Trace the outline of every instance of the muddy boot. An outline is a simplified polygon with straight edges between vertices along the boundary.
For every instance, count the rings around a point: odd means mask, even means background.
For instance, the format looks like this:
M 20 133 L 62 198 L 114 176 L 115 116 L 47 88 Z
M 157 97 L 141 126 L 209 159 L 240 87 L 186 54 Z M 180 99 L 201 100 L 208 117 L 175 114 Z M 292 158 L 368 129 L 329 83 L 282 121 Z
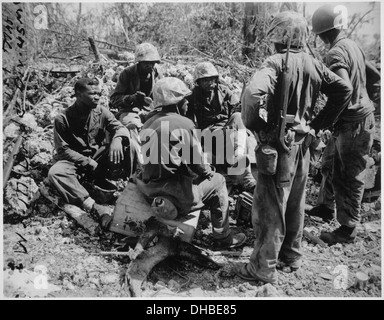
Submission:
M 329 208 L 322 204 L 312 208 L 311 210 L 307 211 L 306 212 L 307 215 L 312 216 L 318 217 L 322 218 L 323 221 L 327 223 L 331 222 L 334 218 L 335 211 Z
M 301 259 L 298 259 L 290 261 L 291 260 L 287 259 L 279 258 L 278 262 L 276 266 L 276 269 L 280 270 L 283 272 L 287 273 L 291 273 L 296 271 L 301 267 L 302 263 Z
M 265 283 L 277 284 L 277 276 L 275 271 L 274 275 L 270 278 L 266 279 L 252 274 L 248 271 L 247 264 L 245 263 L 234 263 L 233 266 L 233 272 L 239 277 L 244 280 L 251 281 L 257 281 Z
M 225 238 L 224 239 L 216 240 L 214 242 L 214 246 L 215 250 L 217 250 L 230 249 L 239 247 L 245 243 L 246 239 L 246 235 L 242 233 L 238 233 L 236 234 L 231 234 Z
M 322 232 L 320 236 L 320 239 L 326 243 L 330 245 L 333 245 L 339 243 L 352 243 L 356 237 L 357 232 L 356 228 L 351 228 L 346 226 L 342 226 L 337 229 L 331 232 Z
M 91 213 L 92 216 L 98 221 L 100 226 L 102 230 L 107 231 L 112 221 L 112 218 L 111 209 L 102 205 L 100 205 L 96 203 L 94 203 Z

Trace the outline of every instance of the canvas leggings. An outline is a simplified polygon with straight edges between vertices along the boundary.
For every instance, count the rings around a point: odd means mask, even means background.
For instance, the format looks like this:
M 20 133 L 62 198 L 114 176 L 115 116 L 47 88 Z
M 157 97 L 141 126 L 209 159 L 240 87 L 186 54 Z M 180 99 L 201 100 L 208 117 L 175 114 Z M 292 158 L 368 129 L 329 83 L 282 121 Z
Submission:
M 252 216 L 252 222 L 255 235 L 254 249 L 250 258 L 250 262 L 246 266 L 249 275 L 257 277 L 268 282 L 275 282 L 277 279 L 276 265 L 279 258 L 289 263 L 300 259 L 302 255 L 301 250 L 301 244 L 304 222 L 305 191 L 310 161 L 310 154 L 307 148 L 304 155 L 302 145 L 296 144 L 292 146 L 294 162 L 291 168 L 291 173 L 292 181 L 290 186 L 283 188 L 277 188 L 275 180 L 276 176 L 265 175 L 258 172 L 257 182 L 253 197 Z
M 351 123 L 345 123 L 335 128 L 335 151 L 334 162 L 333 181 L 332 181 L 335 194 L 336 207 L 337 211 L 337 219 L 340 224 L 350 227 L 355 227 L 360 221 L 361 204 L 364 192 L 364 184 L 366 169 L 366 165 L 373 142 L 373 136 L 375 129 L 375 123 L 374 114 L 372 113 L 364 119 L 360 121 Z

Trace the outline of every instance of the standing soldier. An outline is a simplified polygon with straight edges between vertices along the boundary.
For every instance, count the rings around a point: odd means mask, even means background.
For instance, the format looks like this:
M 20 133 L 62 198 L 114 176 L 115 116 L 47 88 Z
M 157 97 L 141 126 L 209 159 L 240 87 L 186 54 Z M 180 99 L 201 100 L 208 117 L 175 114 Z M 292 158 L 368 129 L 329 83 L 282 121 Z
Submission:
M 130 130 L 131 137 L 131 141 L 135 149 L 140 162 L 141 156 L 138 144 L 139 142 L 138 133 L 142 127 L 145 120 L 149 112 L 153 109 L 152 94 L 153 87 L 156 82 L 161 76 L 155 67 L 156 63 L 160 63 L 160 57 L 156 48 L 151 43 L 143 43 L 137 46 L 135 54 L 136 64 L 128 67 L 120 73 L 116 87 L 111 96 L 110 101 L 110 107 L 119 111 L 116 116 L 120 122 Z
M 246 237 L 243 233 L 232 234 L 229 227 L 228 196 L 224 177 L 218 173 L 214 172 L 208 164 L 204 163 L 200 142 L 194 134 L 195 127 L 192 121 L 185 116 L 188 108 L 188 102 L 186 97 L 192 93 L 181 80 L 173 77 L 167 77 L 158 81 L 154 88 L 154 106 L 160 111 L 146 121 L 140 135 L 142 142 L 144 161 L 141 172 L 137 175 L 137 186 L 151 202 L 158 196 L 164 197 L 175 206 L 179 215 L 186 215 L 190 212 L 205 205 L 209 206 L 211 217 L 214 242 L 217 249 L 232 248 L 242 245 L 246 241 Z
M 309 166 L 309 146 L 321 128 L 328 127 L 350 101 L 352 89 L 346 82 L 330 71 L 321 63 L 303 51 L 308 35 L 307 21 L 298 13 L 289 11 L 279 13 L 272 21 L 268 33 L 277 53 L 266 59 L 259 70 L 255 73 L 246 87 L 242 99 L 242 119 L 247 128 L 256 132 L 259 143 L 256 155 L 258 169 L 257 184 L 253 195 L 252 222 L 256 238 L 253 251 L 248 264 L 235 264 L 234 269 L 235 273 L 242 278 L 250 281 L 277 282 L 277 267 L 283 266 L 292 271 L 297 270 L 301 264 L 301 244 L 304 222 L 305 190 Z M 313 116 L 315 104 L 321 91 L 328 96 L 327 103 L 310 125 L 307 124 Z
M 190 107 L 187 116 L 195 122 L 198 129 L 202 130 L 203 138 L 208 131 L 213 137 L 217 134 L 222 135 L 222 140 L 216 139 L 216 144 L 222 143 L 218 145 L 211 144 L 213 150 L 208 150 L 208 144 L 203 145 L 205 151 L 212 156 L 213 163 L 216 167 L 221 164 L 231 168 L 228 172 L 227 178 L 230 183 L 234 185 L 241 185 L 244 190 L 253 191 L 256 182 L 251 172 L 251 168 L 247 156 L 247 131 L 241 118 L 239 97 L 218 81 L 219 76 L 218 72 L 212 63 L 208 62 L 204 62 L 197 64 L 194 73 L 194 80 L 196 85 L 193 89 L 191 95 L 188 99 L 190 103 Z M 226 139 L 230 137 L 232 133 L 232 146 Z M 220 150 L 222 154 L 217 154 L 216 150 Z
M 363 52 L 354 41 L 347 39 L 342 30 L 346 26 L 342 25 L 346 19 L 338 19 L 347 10 L 341 11 L 337 10 L 342 6 L 330 5 L 324 5 L 316 10 L 312 17 L 312 31 L 326 44 L 331 45 L 326 57 L 326 63 L 329 69 L 337 74 L 353 88 L 352 98 L 350 102 L 340 115 L 334 125 L 335 148 L 333 176 L 333 183 L 336 205 L 336 217 L 341 226 L 332 232 L 322 232 L 320 238 L 328 244 L 345 243 L 352 242 L 356 236 L 356 226 L 360 219 L 361 202 L 363 197 L 366 163 L 373 141 L 373 136 L 375 128 L 374 106 L 368 95 L 366 87 L 367 78 L 379 80 L 381 76 L 376 69 L 367 62 Z

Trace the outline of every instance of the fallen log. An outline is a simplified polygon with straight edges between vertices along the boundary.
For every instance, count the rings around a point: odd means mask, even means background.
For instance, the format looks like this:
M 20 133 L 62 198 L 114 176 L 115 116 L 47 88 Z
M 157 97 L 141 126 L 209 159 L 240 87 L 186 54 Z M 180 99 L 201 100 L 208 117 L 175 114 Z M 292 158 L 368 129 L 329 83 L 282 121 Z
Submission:
M 170 236 L 170 232 L 165 225 L 157 225 L 155 221 L 153 220 L 148 223 L 148 228 L 139 239 L 134 251 L 138 254 L 131 258 L 133 259 L 129 265 L 125 276 L 130 295 L 133 297 L 139 297 L 142 291 L 141 286 L 153 268 L 159 263 L 169 257 L 178 256 L 198 265 L 216 270 L 220 268 L 221 266 L 203 253 L 199 248 L 189 243 Z M 148 245 L 156 236 L 158 240 L 156 243 L 149 248 Z
M 155 217 L 152 213 L 151 207 L 134 183 L 129 183 L 118 199 L 115 206 L 113 217 L 110 227 L 110 231 L 116 232 L 131 237 L 139 237 L 134 249 L 125 254 L 130 257 L 130 263 L 126 272 L 126 281 L 128 289 L 130 295 L 136 297 L 141 295 L 141 286 L 153 268 L 159 263 L 169 257 L 176 256 L 186 259 L 196 264 L 213 269 L 217 269 L 221 266 L 215 262 L 206 254 L 200 249 L 190 243 L 192 239 L 198 220 L 200 214 L 199 210 L 191 213 L 185 217 L 181 217 L 176 220 L 168 220 Z

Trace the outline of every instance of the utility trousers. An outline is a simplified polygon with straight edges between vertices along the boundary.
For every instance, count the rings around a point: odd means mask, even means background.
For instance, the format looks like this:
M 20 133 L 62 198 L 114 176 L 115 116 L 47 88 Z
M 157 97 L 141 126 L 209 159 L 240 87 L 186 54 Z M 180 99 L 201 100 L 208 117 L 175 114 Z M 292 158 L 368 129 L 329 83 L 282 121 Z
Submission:
M 373 142 L 373 136 L 375 129 L 375 123 L 374 114 L 372 113 L 360 121 L 350 123 L 336 124 L 334 133 L 335 139 L 335 148 L 333 178 L 332 180 L 335 196 L 336 206 L 337 212 L 336 216 L 339 223 L 349 227 L 355 227 L 360 221 L 361 204 L 364 192 L 364 184 L 367 162 Z
M 309 168 L 310 156 L 308 148 L 304 149 L 301 144 L 294 144 L 291 149 L 293 161 L 291 168 L 291 182 L 288 187 L 278 188 L 276 184 L 276 175 L 266 175 L 258 172 L 257 178 L 257 182 L 253 197 L 252 214 L 252 223 L 255 234 L 254 249 L 250 258 L 250 262 L 246 266 L 248 272 L 250 276 L 258 277 L 266 282 L 276 282 L 277 278 L 276 264 L 279 258 L 288 263 L 296 261 L 300 259 L 302 255 L 301 248 L 301 242 L 303 233 L 305 198 L 305 190 Z

